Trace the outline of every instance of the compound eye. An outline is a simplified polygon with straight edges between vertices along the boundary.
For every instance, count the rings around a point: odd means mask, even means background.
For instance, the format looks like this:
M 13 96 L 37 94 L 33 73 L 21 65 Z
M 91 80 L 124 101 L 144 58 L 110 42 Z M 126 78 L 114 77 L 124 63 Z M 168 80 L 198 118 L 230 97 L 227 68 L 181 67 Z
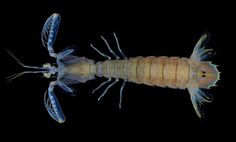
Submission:
M 51 67 L 51 64 L 50 63 L 47 63 L 43 64 L 43 66 L 44 68 Z
M 51 73 L 43 73 L 43 76 L 46 78 L 50 78 L 51 77 Z

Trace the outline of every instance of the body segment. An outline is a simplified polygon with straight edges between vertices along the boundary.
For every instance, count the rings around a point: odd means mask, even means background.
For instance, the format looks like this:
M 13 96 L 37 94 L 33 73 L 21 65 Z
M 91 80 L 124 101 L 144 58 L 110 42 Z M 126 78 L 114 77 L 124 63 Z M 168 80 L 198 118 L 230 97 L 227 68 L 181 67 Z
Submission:
M 132 82 L 140 84 L 144 84 L 152 86 L 168 87 L 173 88 L 178 88 L 183 89 L 187 88 L 189 79 L 190 71 L 190 67 L 189 60 L 186 58 L 172 57 L 168 57 L 164 56 L 158 57 L 152 56 L 144 57 L 138 56 L 140 57 L 129 58 L 131 59 L 115 60 L 108 60 L 101 62 L 96 63 L 96 72 L 97 76 L 102 77 L 102 76 L 108 78 L 118 78 Z

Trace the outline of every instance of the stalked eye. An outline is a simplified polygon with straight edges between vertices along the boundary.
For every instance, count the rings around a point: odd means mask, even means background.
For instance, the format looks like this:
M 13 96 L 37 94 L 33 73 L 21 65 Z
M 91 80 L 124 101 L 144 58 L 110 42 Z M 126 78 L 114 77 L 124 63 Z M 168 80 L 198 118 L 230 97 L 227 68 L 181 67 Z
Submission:
M 51 77 L 51 73 L 43 73 L 43 76 L 46 78 L 50 78 Z
M 44 68 L 49 67 L 51 67 L 51 64 L 49 63 L 45 63 L 43 66 Z
M 43 76 L 46 78 L 50 78 L 51 77 L 51 73 L 43 73 Z M 46 63 L 42 66 L 45 68 L 50 68 L 51 66 L 51 64 L 50 63 Z

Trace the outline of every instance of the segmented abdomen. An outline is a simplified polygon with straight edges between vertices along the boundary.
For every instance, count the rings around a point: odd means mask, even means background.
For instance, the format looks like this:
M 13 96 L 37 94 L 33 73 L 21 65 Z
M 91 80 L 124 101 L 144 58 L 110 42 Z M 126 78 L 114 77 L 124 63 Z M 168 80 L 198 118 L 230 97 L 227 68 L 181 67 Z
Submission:
M 98 62 L 96 65 L 96 74 L 101 77 L 103 76 L 108 78 L 112 77 L 113 78 L 120 78 L 132 82 L 140 84 L 144 84 L 152 86 L 168 87 L 173 88 L 178 88 L 183 89 L 187 87 L 189 80 L 190 69 L 189 60 L 186 58 L 172 57 L 160 56 L 162 57 L 149 56 L 147 57 L 136 57 L 125 60 L 107 60 L 102 62 Z

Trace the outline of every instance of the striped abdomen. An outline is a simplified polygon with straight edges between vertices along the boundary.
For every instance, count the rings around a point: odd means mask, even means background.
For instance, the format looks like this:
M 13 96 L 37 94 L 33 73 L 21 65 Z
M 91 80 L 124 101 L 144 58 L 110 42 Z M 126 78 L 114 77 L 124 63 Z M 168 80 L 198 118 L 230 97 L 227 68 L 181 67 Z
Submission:
M 96 72 L 97 76 L 101 77 L 103 76 L 108 78 L 112 77 L 113 78 L 119 78 L 127 80 L 134 83 L 143 84 L 154 86 L 159 86 L 164 87 L 166 86 L 172 88 L 179 88 L 183 89 L 187 87 L 189 81 L 190 67 L 188 58 L 170 57 L 161 56 L 163 57 L 148 56 L 150 57 L 137 57 L 131 58 L 127 60 L 107 60 L 102 62 L 98 62 L 96 65 Z

